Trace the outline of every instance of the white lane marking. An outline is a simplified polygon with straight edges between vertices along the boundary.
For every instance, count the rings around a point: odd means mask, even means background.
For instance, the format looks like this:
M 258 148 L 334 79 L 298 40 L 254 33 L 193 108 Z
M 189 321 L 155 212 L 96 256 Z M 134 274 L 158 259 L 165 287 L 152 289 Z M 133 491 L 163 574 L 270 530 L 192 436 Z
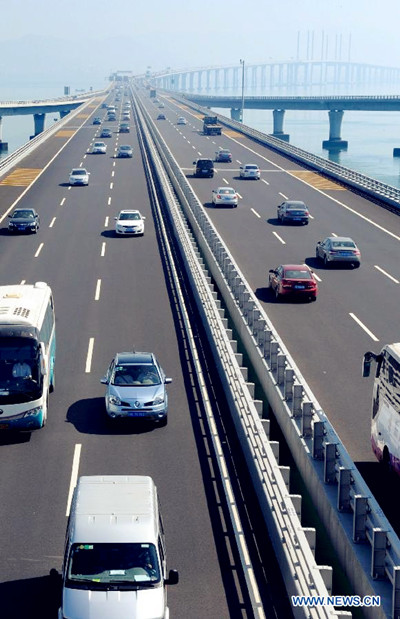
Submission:
M 274 230 L 273 233 L 278 240 L 283 244 L 287 244 L 286 243 Z
M 110 190 L 114 189 L 113 188 L 113 182 L 110 182 Z
M 256 212 L 253 208 L 249 209 L 259 218 L 261 218 L 261 217 L 257 211 Z
M 110 196 L 108 199 L 108 206 L 112 205 L 111 204 L 112 199 Z
M 114 160 L 113 164 L 113 168 L 116 164 L 116 163 Z
M 317 275 L 316 274 L 313 270 L 313 274 L 315 278 L 318 282 L 320 282 L 323 280 Z M 308 266 L 304 263 L 303 262 L 303 266 L 307 267 Z
M 84 160 L 87 156 L 87 155 L 86 153 L 83 157 Z
M 111 173 L 111 176 L 114 177 L 115 173 L 114 169 Z
M 95 299 L 93 300 L 98 301 L 100 299 L 101 281 L 101 279 L 98 279 L 97 281 L 95 295 Z
M 188 140 L 187 139 L 189 145 L 190 144 L 192 143 Z
M 358 325 L 370 336 L 372 340 L 377 342 L 379 340 L 355 315 L 356 314 L 350 313 L 349 314 Z
M 236 192 L 238 197 L 241 199 L 243 199 L 242 195 L 237 192 Z
M 236 160 L 236 161 L 240 166 L 242 162 L 238 160 Z
M 216 142 L 214 141 L 211 142 L 214 144 L 216 144 Z
M 101 253 L 101 257 L 104 257 L 105 256 L 106 242 L 103 242 L 102 244 Z
M 104 226 L 107 227 L 108 227 L 109 221 L 109 217 L 107 216 L 106 215 L 105 222 Z
M 286 200 L 289 198 L 284 194 L 282 192 L 278 192 L 280 196 L 281 196 Z
M 227 184 L 229 184 L 228 181 L 224 178 L 221 179 Z
M 66 516 L 67 517 L 69 516 L 73 493 L 77 482 L 81 450 L 81 444 L 75 444 L 72 468 L 70 482 L 68 497 L 67 501 Z
M 65 197 L 61 200 L 60 205 L 60 207 L 61 205 L 62 207 L 65 202 L 66 198 Z
M 50 224 L 49 223 L 49 228 L 52 228 L 53 227 L 56 220 L 56 217 L 53 217 L 53 218 Z
M 338 235 L 332 232 L 331 235 L 334 237 L 338 237 Z
M 199 156 L 202 156 L 202 153 L 198 151 L 197 152 Z M 194 146 L 194 148 L 195 148 L 195 147 Z
M 192 148 L 195 149 L 196 149 L 196 146 L 192 145 Z
M 34 256 L 35 258 L 38 257 L 44 244 L 43 241 L 39 246 Z
M 94 343 L 94 337 L 90 338 L 89 337 L 89 341 L 87 355 L 85 369 L 85 373 L 90 373 L 91 369 L 91 365 L 93 353 Z
M 265 179 L 261 179 L 261 181 L 265 183 L 267 185 L 269 185 L 269 181 L 268 183 Z
M 309 214 L 309 218 L 313 220 L 314 218 L 315 220 L 314 216 L 313 216 Z
M 20 285 L 24 285 L 26 281 L 27 280 L 21 280 Z
M 80 167 L 82 167 L 83 163 L 83 162 L 84 161 L 80 162 Z
M 399 280 L 398 280 L 392 276 L 387 272 L 383 269 L 377 265 L 374 265 L 375 268 L 390 279 L 395 283 L 398 284 L 400 283 Z

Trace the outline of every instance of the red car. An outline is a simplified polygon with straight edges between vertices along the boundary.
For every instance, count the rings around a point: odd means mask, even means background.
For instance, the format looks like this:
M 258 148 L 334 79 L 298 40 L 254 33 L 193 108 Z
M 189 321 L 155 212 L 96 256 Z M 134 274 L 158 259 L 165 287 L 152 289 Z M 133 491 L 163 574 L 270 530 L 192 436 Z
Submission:
M 318 285 L 312 270 L 308 266 L 301 264 L 291 264 L 289 265 L 281 265 L 274 269 L 269 270 L 269 286 L 271 290 L 275 292 L 275 296 L 277 300 L 282 296 L 292 295 L 297 296 L 306 297 L 315 302 L 318 292 Z

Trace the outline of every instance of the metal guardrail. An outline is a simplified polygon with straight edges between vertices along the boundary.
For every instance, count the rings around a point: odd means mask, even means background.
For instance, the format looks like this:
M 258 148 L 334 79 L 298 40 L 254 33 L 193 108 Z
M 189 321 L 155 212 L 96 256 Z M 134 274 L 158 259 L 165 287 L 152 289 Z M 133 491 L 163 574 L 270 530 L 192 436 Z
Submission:
M 0 101 L 0 108 L 4 106 L 29 106 L 41 104 L 42 105 L 51 103 L 55 103 L 59 104 L 63 102 L 69 103 L 74 102 L 81 100 L 85 100 L 104 94 L 107 90 L 103 90 L 99 91 L 91 91 L 77 95 L 71 95 L 62 97 L 40 100 L 33 100 L 29 101 L 25 100 L 13 101 Z
M 59 120 L 50 127 L 39 134 L 23 145 L 5 158 L 0 159 L 0 178 L 5 174 L 17 163 L 32 152 L 52 135 L 58 131 L 68 123 L 76 115 L 81 112 L 90 103 L 91 99 L 89 99 L 86 103 L 82 103 L 79 107 L 73 110 L 62 119 Z M 93 96 L 99 96 L 98 94 Z
M 239 122 L 229 119 L 225 115 L 215 114 L 223 125 L 232 128 L 281 153 L 305 164 L 318 172 L 345 184 L 394 207 L 400 210 L 400 189 L 382 182 L 313 154 L 284 142 L 278 138 L 263 133 Z M 195 104 L 186 98 L 170 91 L 165 91 L 168 95 L 172 96 L 180 102 L 199 112 L 209 115 L 210 110 Z
M 264 391 L 285 435 L 293 456 L 328 532 L 348 577 L 357 593 L 364 596 L 381 596 L 382 606 L 371 609 L 363 608 L 365 615 L 372 618 L 400 616 L 400 541 L 356 467 L 268 317 L 244 277 L 178 165 L 156 129 L 154 129 L 159 146 L 172 169 L 179 185 L 175 187 L 190 205 L 193 220 L 199 228 L 202 252 L 213 257 L 207 263 L 224 299 L 230 314 L 243 341 Z M 231 123 L 236 128 L 242 129 L 240 123 Z
M 252 391 L 252 385 L 247 382 L 246 369 L 240 366 L 241 355 L 236 354 L 231 331 L 227 329 L 227 320 L 216 302 L 216 296 L 196 243 L 188 225 L 182 221 L 182 216 L 176 209 L 171 216 L 182 249 L 187 271 L 192 282 L 198 305 L 214 351 L 221 380 L 225 388 L 231 411 L 249 469 L 267 524 L 289 594 L 308 596 L 317 595 L 327 598 L 332 584 L 332 567 L 317 565 L 309 543 L 310 538 L 314 541 L 315 531 L 303 528 L 299 519 L 301 497 L 290 495 L 288 487 L 288 468 L 279 466 L 276 457 L 276 444 L 269 442 Z M 189 213 L 186 208 L 185 216 L 190 218 L 190 209 L 194 211 L 203 231 L 214 232 L 216 236 L 211 241 L 223 247 L 216 232 L 181 170 L 142 104 L 138 102 L 138 114 L 146 119 L 146 124 L 155 143 L 181 205 L 188 203 Z M 292 609 L 296 617 L 349 617 L 350 613 L 325 606 L 317 607 L 305 606 Z

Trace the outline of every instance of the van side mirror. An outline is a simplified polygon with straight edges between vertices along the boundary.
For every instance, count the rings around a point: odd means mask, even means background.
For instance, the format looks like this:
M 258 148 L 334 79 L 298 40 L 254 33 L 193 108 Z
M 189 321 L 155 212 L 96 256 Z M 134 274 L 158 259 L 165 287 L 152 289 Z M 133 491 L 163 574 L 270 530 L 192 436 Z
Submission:
M 172 378 L 165 378 L 164 383 L 166 384 L 170 384 L 172 382 Z
M 374 353 L 370 352 L 366 352 L 364 355 L 363 359 L 362 370 L 362 377 L 369 377 L 370 373 L 371 366 L 372 360 L 376 358 L 375 357 Z
M 107 376 L 103 376 L 105 377 L 101 378 L 100 383 L 104 384 L 108 384 L 109 380 L 108 382 Z
M 168 578 L 164 580 L 165 585 L 173 585 L 178 584 L 179 580 L 179 575 L 178 571 L 174 570 L 170 570 L 169 573 Z

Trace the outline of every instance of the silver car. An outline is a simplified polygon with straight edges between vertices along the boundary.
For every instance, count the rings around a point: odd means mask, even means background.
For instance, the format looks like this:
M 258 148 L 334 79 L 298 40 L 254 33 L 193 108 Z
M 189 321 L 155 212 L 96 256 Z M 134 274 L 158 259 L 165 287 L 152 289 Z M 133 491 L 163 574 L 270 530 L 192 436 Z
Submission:
M 257 164 L 246 164 L 245 165 L 241 165 L 239 170 L 240 176 L 240 178 L 252 178 L 258 180 L 260 179 L 260 170 Z
M 333 262 L 343 262 L 350 263 L 355 268 L 359 268 L 361 261 L 361 254 L 355 242 L 350 237 L 333 237 L 327 237 L 323 240 L 318 242 L 316 246 L 316 258 L 317 258 L 323 261 L 325 266 Z
M 236 192 L 233 188 L 229 187 L 220 187 L 216 190 L 212 190 L 212 202 L 214 206 L 220 205 L 225 206 L 238 207 L 238 196 Z
M 106 374 L 100 382 L 107 385 L 105 397 L 105 403 L 107 414 L 111 419 L 124 418 L 130 418 L 150 420 L 162 425 L 167 425 L 168 403 L 166 385 L 172 382 L 172 378 L 167 378 L 153 353 L 143 352 L 122 352 L 116 354 L 110 365 Z
M 118 148 L 117 157 L 120 158 L 126 157 L 130 158 L 133 157 L 133 151 L 132 146 L 128 145 L 120 145 Z

